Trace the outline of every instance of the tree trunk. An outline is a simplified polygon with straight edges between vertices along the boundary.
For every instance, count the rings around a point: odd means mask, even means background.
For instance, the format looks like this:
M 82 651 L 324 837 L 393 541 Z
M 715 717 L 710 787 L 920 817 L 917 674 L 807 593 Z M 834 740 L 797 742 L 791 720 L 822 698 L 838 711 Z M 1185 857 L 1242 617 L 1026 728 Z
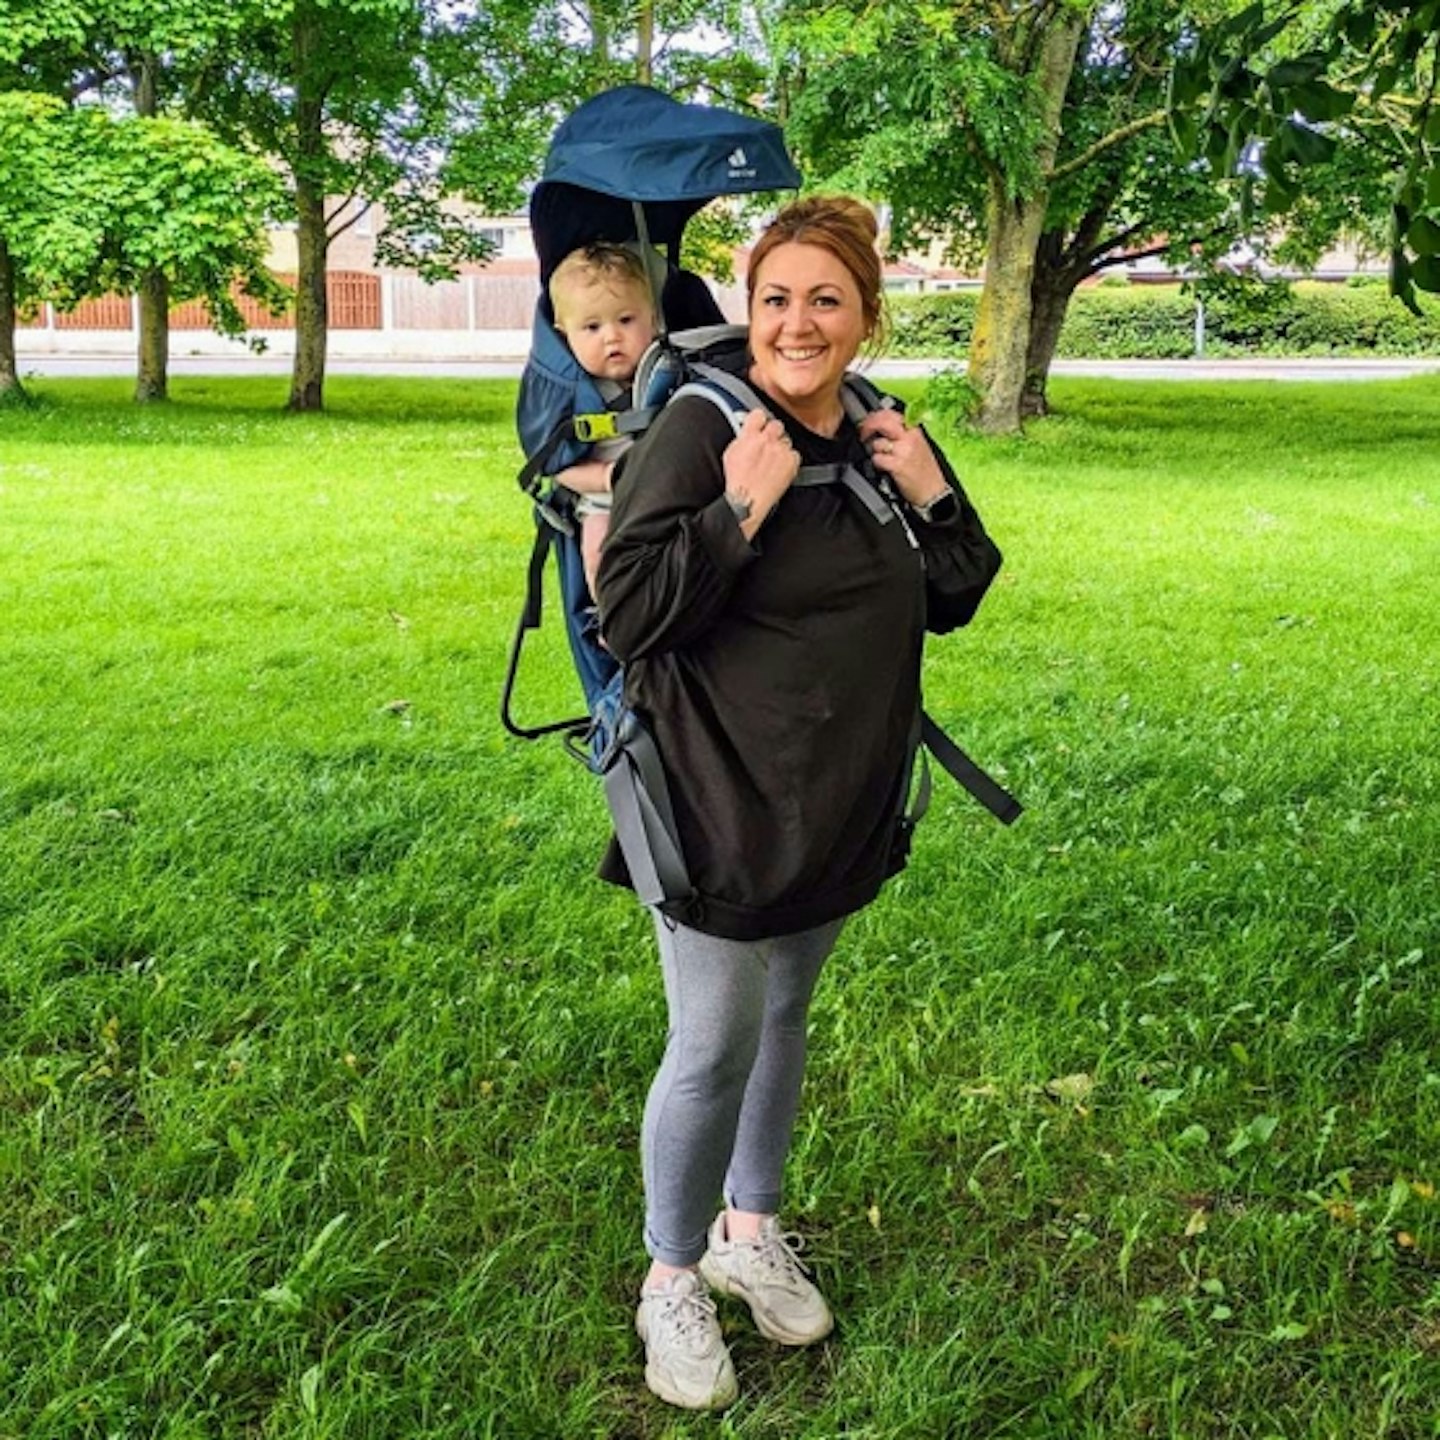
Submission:
M 326 272 L 329 240 L 325 214 L 325 164 L 324 105 L 315 72 L 325 38 L 322 23 L 310 7 L 297 7 L 294 30 L 296 89 L 295 112 L 297 151 L 295 170 L 297 222 L 296 344 L 288 409 L 295 411 L 322 410 L 328 331 Z
M 16 356 L 17 288 L 15 269 L 7 243 L 0 237 L 0 404 L 25 399 L 25 392 L 20 380 Z
M 969 352 L 969 378 L 982 397 L 976 424 L 985 433 L 1013 433 L 1021 428 L 1021 399 L 1025 384 L 1036 248 L 1045 216 L 1047 198 L 1043 193 L 1018 202 L 1004 195 L 1003 180 L 992 180 L 986 218 L 987 238 L 985 277 Z
M 654 0 L 643 0 L 638 9 L 637 28 L 636 79 L 638 84 L 647 85 L 653 84 L 654 10 Z
M 591 41 L 590 47 L 591 57 L 596 67 L 596 74 L 602 76 L 608 73 L 610 58 L 609 30 L 602 6 L 592 3 L 587 6 Z
M 168 279 L 162 270 L 152 268 L 142 274 L 139 286 L 139 336 L 137 377 L 134 399 L 142 403 L 168 400 L 169 290 Z
M 138 289 L 139 331 L 135 400 L 141 404 L 168 399 L 169 285 L 163 270 L 152 268 L 142 273 Z M 136 114 L 141 117 L 153 117 L 158 114 L 158 83 L 159 59 L 153 52 L 142 52 L 129 57 Z
M 1031 288 L 1031 309 L 1024 384 L 1021 399 L 1021 415 L 1024 420 L 1049 414 L 1047 394 L 1048 377 L 1070 301 L 1083 272 L 1064 264 L 1060 253 L 1062 238 L 1057 232 L 1046 232 L 1038 247 Z
M 323 196 L 306 182 L 297 181 L 298 230 L 297 235 L 298 268 L 295 319 L 296 344 L 288 409 L 296 411 L 322 410 L 326 360 L 328 315 L 326 288 L 326 269 L 328 246 Z
M 1032 288 L 1038 246 L 1048 205 L 1048 189 L 1043 183 L 1030 195 L 1014 197 L 1005 175 L 997 170 L 990 178 L 986 213 L 987 237 L 985 279 L 970 350 L 969 376 L 982 398 L 976 424 L 986 433 L 1014 433 L 1020 430 L 1031 322 Z M 1064 9 L 1048 24 L 1037 51 L 1035 77 L 1041 100 L 1042 143 L 1037 159 L 1042 174 L 1048 173 L 1054 162 L 1064 100 L 1087 17 L 1079 9 Z

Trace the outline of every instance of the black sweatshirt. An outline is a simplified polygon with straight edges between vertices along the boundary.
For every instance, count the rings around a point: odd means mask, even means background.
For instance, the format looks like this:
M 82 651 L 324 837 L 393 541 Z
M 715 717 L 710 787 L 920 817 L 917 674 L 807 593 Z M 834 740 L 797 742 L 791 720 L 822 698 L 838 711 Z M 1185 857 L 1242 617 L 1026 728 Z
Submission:
M 897 828 L 918 701 L 924 630 L 944 633 L 970 620 L 1001 558 L 938 448 L 941 469 L 959 497 L 959 514 L 945 523 L 927 524 L 906 508 L 884 525 L 842 484 L 790 489 L 749 543 L 723 495 L 722 453 L 734 436 L 728 418 L 702 397 L 680 397 L 625 457 L 597 582 L 604 640 L 625 666 L 626 699 L 648 720 L 667 774 L 683 854 L 698 897 L 677 919 L 708 934 L 745 940 L 796 932 L 853 912 L 867 904 L 906 858 Z M 816 435 L 776 407 L 803 464 L 864 463 L 865 449 L 848 419 L 833 439 Z M 613 841 L 599 873 L 618 884 L 629 883 L 619 848 Z

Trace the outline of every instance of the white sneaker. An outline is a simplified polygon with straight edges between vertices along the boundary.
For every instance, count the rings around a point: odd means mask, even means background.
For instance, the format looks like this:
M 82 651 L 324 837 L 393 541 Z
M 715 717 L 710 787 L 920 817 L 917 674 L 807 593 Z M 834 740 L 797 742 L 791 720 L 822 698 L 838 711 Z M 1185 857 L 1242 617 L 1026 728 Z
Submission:
M 816 1342 L 830 1333 L 834 1322 L 829 1306 L 798 1259 L 799 1237 L 782 1233 L 775 1216 L 764 1218 L 756 1241 L 731 1241 L 727 1238 L 723 1212 L 710 1228 L 707 1251 L 700 1263 L 701 1274 L 715 1291 L 747 1301 L 760 1333 L 779 1343 L 799 1346 Z
M 663 1287 L 642 1290 L 636 1317 L 636 1330 L 647 1348 L 646 1383 L 654 1393 L 671 1404 L 689 1409 L 723 1409 L 736 1399 L 738 1388 L 732 1361 L 722 1337 L 714 1303 L 697 1273 L 686 1269 L 673 1276 Z

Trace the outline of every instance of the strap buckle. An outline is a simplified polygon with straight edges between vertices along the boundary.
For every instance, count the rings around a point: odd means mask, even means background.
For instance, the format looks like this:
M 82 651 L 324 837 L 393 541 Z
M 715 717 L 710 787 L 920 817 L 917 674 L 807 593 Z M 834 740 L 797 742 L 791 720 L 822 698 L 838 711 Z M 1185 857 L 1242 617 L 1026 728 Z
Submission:
M 588 443 L 615 438 L 620 433 L 617 423 L 616 412 L 607 411 L 574 416 L 574 434 L 578 440 Z

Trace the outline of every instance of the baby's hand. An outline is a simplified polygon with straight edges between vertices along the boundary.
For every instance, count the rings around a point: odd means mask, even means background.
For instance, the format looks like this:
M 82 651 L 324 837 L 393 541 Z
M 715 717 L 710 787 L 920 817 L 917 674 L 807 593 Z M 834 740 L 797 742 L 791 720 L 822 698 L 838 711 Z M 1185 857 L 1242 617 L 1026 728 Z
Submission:
M 611 475 L 615 463 L 601 460 L 587 460 L 567 467 L 554 476 L 555 482 L 576 493 L 583 494 L 607 494 L 611 488 Z

